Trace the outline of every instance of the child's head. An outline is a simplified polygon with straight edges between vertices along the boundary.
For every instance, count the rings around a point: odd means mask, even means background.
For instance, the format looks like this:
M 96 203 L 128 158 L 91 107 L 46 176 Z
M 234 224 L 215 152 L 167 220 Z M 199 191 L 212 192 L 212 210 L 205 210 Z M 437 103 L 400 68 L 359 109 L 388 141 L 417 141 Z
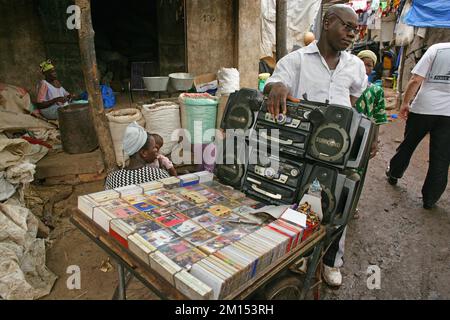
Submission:
M 159 153 L 159 149 L 160 150 L 164 143 L 163 138 L 158 134 L 152 134 L 153 137 L 155 141 L 156 146 L 158 150 Z

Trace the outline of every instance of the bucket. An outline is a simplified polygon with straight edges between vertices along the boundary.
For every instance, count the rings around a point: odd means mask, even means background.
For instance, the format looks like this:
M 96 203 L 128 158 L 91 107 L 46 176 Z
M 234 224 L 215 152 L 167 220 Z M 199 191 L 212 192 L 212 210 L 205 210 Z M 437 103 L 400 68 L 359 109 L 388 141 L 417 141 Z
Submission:
M 169 81 L 169 77 L 142 77 L 143 80 L 147 91 L 154 92 L 160 92 L 167 91 L 167 89 Z
M 63 150 L 67 153 L 72 154 L 80 154 L 92 152 L 94 150 L 98 147 L 98 143 L 97 136 L 89 110 L 89 104 L 72 104 L 67 106 L 59 108 L 58 111 L 61 141 Z

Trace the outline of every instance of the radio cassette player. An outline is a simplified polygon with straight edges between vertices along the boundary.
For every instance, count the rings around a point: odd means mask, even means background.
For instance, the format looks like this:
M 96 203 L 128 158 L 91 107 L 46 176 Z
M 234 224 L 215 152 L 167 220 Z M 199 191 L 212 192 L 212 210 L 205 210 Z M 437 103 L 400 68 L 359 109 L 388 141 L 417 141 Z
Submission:
M 258 156 L 257 164 L 248 164 L 247 172 L 244 181 L 243 189 L 245 193 L 264 202 L 274 204 L 293 204 L 297 199 L 299 194 L 298 189 L 303 178 L 304 166 L 303 162 L 294 161 L 265 154 L 261 152 Z
M 258 164 L 248 164 L 248 174 L 255 175 L 282 185 L 297 188 L 303 176 L 304 164 L 300 162 L 296 162 L 285 159 L 281 159 L 277 157 L 270 156 L 264 155 L 259 155 Z
M 268 112 L 267 104 L 263 103 L 259 112 L 255 126 L 249 138 L 261 144 L 265 144 L 272 147 L 278 148 L 280 153 L 292 156 L 296 158 L 305 158 L 308 144 L 313 129 L 313 125 L 308 118 L 315 107 L 294 103 L 287 101 L 287 114 L 281 114 L 274 118 L 272 114 Z
M 268 112 L 266 102 L 262 106 L 261 111 L 258 115 L 258 120 L 278 125 L 279 129 L 289 129 L 302 130 L 307 132 L 311 132 L 312 128 L 312 124 L 309 120 L 309 117 L 314 108 L 306 105 L 302 105 L 288 101 L 287 102 L 287 110 L 286 115 L 280 114 L 274 118 L 272 114 Z
M 348 168 L 360 168 L 364 162 L 364 156 L 368 151 L 373 130 L 373 123 L 366 117 L 358 113 L 354 108 L 307 101 L 295 102 L 287 101 L 287 112 L 276 117 L 268 112 L 267 104 L 263 103 L 255 124 L 254 130 L 251 135 L 251 139 L 272 146 L 276 145 L 280 152 L 298 158 L 305 158 L 326 163 L 341 169 Z

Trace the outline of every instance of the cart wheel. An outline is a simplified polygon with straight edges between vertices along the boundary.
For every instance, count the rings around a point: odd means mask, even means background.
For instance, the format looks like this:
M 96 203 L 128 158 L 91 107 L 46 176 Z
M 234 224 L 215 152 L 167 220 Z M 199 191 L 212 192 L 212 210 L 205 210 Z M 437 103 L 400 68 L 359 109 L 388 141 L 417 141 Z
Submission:
M 301 290 L 302 282 L 297 275 L 288 275 L 277 279 L 268 284 L 264 289 L 263 295 L 265 300 L 299 300 L 301 295 Z

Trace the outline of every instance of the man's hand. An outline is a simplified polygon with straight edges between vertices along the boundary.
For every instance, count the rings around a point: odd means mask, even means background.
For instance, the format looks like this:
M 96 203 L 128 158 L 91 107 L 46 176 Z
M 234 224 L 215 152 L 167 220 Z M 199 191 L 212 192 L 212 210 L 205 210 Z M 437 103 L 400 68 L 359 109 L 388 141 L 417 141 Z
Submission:
M 410 105 L 421 86 L 425 78 L 416 74 L 413 74 L 407 85 L 403 98 L 403 100 L 400 111 L 400 117 L 406 120 L 408 117 L 410 110 Z
M 270 87 L 270 91 L 268 95 L 268 102 L 267 100 L 268 111 L 273 115 L 275 119 L 280 114 L 280 110 L 285 115 L 287 111 L 286 104 L 286 100 L 290 91 L 288 89 L 283 83 L 279 82 L 277 83 L 273 83 Z
M 408 117 L 410 110 L 409 104 L 405 102 L 403 102 L 401 106 L 400 111 L 399 113 L 401 118 L 406 120 Z

